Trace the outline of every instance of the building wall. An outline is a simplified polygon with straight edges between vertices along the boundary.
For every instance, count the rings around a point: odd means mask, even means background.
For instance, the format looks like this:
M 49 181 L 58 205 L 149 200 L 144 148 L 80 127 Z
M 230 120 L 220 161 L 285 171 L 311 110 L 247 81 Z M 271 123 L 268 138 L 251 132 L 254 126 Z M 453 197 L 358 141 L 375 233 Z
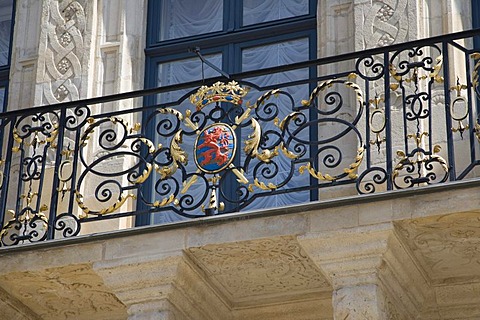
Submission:
M 59 247 L 30 248 L 0 252 L 0 303 L 6 311 L 3 319 L 128 319 L 132 320 L 155 319 L 411 319 L 474 319 L 480 316 L 478 305 L 480 299 L 478 263 L 478 186 L 457 187 L 452 190 L 423 191 L 417 195 L 410 193 L 397 193 L 398 199 L 364 199 L 358 203 L 319 205 L 309 205 L 265 216 L 258 215 L 218 222 L 208 220 L 202 224 L 167 230 L 152 226 L 146 234 L 120 233 L 90 238 L 80 237 L 76 244 L 56 240 Z M 130 91 L 143 88 L 147 0 L 17 0 L 16 17 L 12 55 L 8 111 Z M 327 0 L 318 0 L 318 58 L 463 30 L 472 28 L 470 0 Z M 103 232 L 129 227 L 133 221 L 123 219 L 90 226 L 84 233 Z M 137 100 L 93 106 L 99 111 L 107 112 L 141 103 Z M 129 166 L 125 159 L 117 159 L 104 166 Z M 318 71 L 329 72 L 345 67 L 339 64 Z M 94 158 L 97 151 L 93 143 L 89 151 Z M 137 119 L 125 119 L 132 123 Z

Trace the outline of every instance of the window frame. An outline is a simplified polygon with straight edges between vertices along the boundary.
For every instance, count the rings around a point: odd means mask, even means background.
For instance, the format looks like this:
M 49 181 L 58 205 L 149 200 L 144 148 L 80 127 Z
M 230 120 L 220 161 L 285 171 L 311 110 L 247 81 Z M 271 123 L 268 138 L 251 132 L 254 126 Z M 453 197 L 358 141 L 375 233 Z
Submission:
M 229 74 L 242 72 L 242 50 L 246 48 L 273 44 L 308 37 L 309 45 L 308 60 L 317 59 L 317 0 L 309 0 L 309 14 L 244 26 L 241 26 L 243 15 L 243 0 L 223 0 L 224 18 L 223 30 L 199 35 L 158 41 L 160 34 L 161 0 L 148 0 L 147 31 L 145 54 L 145 80 L 144 85 L 145 89 L 157 87 L 158 71 L 158 64 L 189 58 L 196 57 L 195 53 L 189 52 L 189 48 L 199 47 L 203 56 L 218 53 L 222 53 L 222 69 Z M 150 225 L 153 221 L 153 215 L 149 213 L 137 216 L 135 225 Z M 144 104 L 149 105 L 155 104 L 154 97 L 145 97 Z M 310 201 L 318 200 L 318 192 L 312 191 L 310 195 Z M 309 77 L 316 77 L 316 68 L 309 68 Z M 138 202 L 139 207 L 143 210 L 141 202 Z M 317 134 L 315 131 L 309 134 Z
M 0 67 L 0 87 L 5 88 L 3 105 L 0 106 L 1 110 L 0 111 L 3 112 L 6 110 L 8 103 L 8 95 L 9 83 L 10 69 L 11 61 L 12 49 L 15 21 L 16 4 L 16 0 L 12 0 L 11 24 L 9 44 L 7 60 L 7 64 Z

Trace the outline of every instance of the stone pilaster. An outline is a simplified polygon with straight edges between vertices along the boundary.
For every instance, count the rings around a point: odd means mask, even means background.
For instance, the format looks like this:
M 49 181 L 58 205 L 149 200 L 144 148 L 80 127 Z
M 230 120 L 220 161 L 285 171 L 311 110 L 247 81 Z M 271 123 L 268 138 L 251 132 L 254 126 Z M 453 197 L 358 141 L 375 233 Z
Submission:
M 94 269 L 103 279 L 105 283 L 122 303 L 127 307 L 128 317 L 129 320 L 176 320 L 191 319 L 185 315 L 174 305 L 169 300 L 169 296 L 172 292 L 174 288 L 173 283 L 177 275 L 177 271 L 182 259 L 181 255 L 176 255 L 154 259 L 146 257 L 126 261 L 123 259 L 99 262 L 94 265 Z
M 311 234 L 301 237 L 299 241 L 310 256 L 322 270 L 333 286 L 333 295 L 332 300 L 334 312 L 334 319 L 409 319 L 417 313 L 417 309 L 412 304 L 412 290 L 414 291 L 413 298 L 423 302 L 423 295 L 418 293 L 417 284 L 411 285 L 408 279 L 403 277 L 410 272 L 417 278 L 418 270 L 406 270 L 398 271 L 403 263 L 409 267 L 413 264 L 407 254 L 402 256 L 393 270 L 388 259 L 392 255 L 391 250 L 398 245 L 393 225 L 389 224 L 377 225 L 337 231 Z M 413 289 L 404 290 L 406 284 L 410 284 Z

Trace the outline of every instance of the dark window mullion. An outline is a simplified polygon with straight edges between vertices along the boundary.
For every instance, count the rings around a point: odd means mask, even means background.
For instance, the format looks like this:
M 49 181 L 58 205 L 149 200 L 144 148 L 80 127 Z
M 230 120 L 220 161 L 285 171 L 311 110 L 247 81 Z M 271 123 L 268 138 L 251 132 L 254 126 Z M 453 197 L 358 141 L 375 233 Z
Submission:
M 149 0 L 147 8 L 147 22 L 146 43 L 146 47 L 148 48 L 154 45 L 159 42 L 158 40 L 160 37 L 160 21 L 159 17 L 161 14 L 160 1 L 158 0 L 155 1 Z
M 11 63 L 11 61 L 12 47 L 14 31 L 15 21 L 16 3 L 16 0 L 12 0 L 12 8 L 11 21 L 10 38 L 9 43 L 8 62 L 9 67 Z

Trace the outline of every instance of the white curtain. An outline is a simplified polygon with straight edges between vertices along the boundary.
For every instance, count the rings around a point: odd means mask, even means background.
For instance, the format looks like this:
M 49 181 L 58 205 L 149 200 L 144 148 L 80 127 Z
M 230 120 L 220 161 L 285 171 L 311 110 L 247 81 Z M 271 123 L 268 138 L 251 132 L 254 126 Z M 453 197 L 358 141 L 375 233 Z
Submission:
M 162 11 L 160 29 L 160 40 L 164 40 L 180 38 L 194 35 L 223 30 L 223 0 L 203 0 L 199 1 L 185 0 L 164 0 L 162 3 Z
M 309 6 L 308 0 L 243 0 L 243 26 L 265 22 L 298 16 L 308 14 Z

